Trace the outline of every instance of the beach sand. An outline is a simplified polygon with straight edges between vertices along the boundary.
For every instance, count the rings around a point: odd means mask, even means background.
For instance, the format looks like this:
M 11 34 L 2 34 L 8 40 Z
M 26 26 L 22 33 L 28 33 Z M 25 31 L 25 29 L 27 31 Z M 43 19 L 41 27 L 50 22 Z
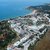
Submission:
M 34 15 L 37 11 L 38 10 L 34 10 L 30 13 L 26 15 Z

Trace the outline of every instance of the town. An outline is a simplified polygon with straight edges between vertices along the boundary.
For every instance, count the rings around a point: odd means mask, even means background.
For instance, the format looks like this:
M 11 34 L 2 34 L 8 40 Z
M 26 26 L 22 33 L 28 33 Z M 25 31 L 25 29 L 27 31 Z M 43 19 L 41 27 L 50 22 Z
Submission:
M 49 16 L 50 16 L 48 13 L 40 12 L 37 10 L 33 10 L 33 12 L 27 15 L 22 17 L 18 17 L 13 19 L 8 20 L 8 22 L 10 25 L 9 26 L 13 31 L 17 32 L 17 36 L 18 35 L 20 39 L 14 43 L 10 45 L 7 46 L 7 50 L 28 50 L 29 46 L 32 45 L 33 45 L 38 41 L 45 35 L 48 30 L 49 28 L 50 30 L 50 20 Z

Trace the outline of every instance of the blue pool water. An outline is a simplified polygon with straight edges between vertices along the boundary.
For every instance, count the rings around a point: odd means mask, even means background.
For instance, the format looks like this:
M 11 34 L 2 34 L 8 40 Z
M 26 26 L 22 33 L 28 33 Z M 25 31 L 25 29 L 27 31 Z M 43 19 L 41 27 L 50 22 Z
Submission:
M 46 3 L 50 3 L 50 0 L 0 0 L 0 20 L 11 18 L 18 16 L 26 15 L 27 14 L 31 12 L 31 11 L 24 9 L 29 6 L 30 6 L 34 5 L 33 6 L 42 4 Z

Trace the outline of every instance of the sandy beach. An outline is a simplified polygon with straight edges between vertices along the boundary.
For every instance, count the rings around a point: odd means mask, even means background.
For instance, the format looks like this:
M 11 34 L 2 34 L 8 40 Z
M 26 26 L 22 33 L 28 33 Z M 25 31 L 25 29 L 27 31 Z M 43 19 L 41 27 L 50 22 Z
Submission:
M 34 10 L 30 13 L 26 15 L 32 15 L 36 13 L 37 11 L 38 10 Z

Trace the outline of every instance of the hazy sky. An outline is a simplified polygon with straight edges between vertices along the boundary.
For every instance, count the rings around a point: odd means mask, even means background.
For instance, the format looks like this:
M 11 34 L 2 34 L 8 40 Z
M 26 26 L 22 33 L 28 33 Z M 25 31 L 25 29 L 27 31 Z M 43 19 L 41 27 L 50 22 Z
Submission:
M 2 2 L 7 1 L 17 1 L 21 2 L 22 1 L 31 1 L 40 2 L 44 2 L 45 1 L 50 2 L 50 0 L 0 0 L 0 1 L 4 1 Z

